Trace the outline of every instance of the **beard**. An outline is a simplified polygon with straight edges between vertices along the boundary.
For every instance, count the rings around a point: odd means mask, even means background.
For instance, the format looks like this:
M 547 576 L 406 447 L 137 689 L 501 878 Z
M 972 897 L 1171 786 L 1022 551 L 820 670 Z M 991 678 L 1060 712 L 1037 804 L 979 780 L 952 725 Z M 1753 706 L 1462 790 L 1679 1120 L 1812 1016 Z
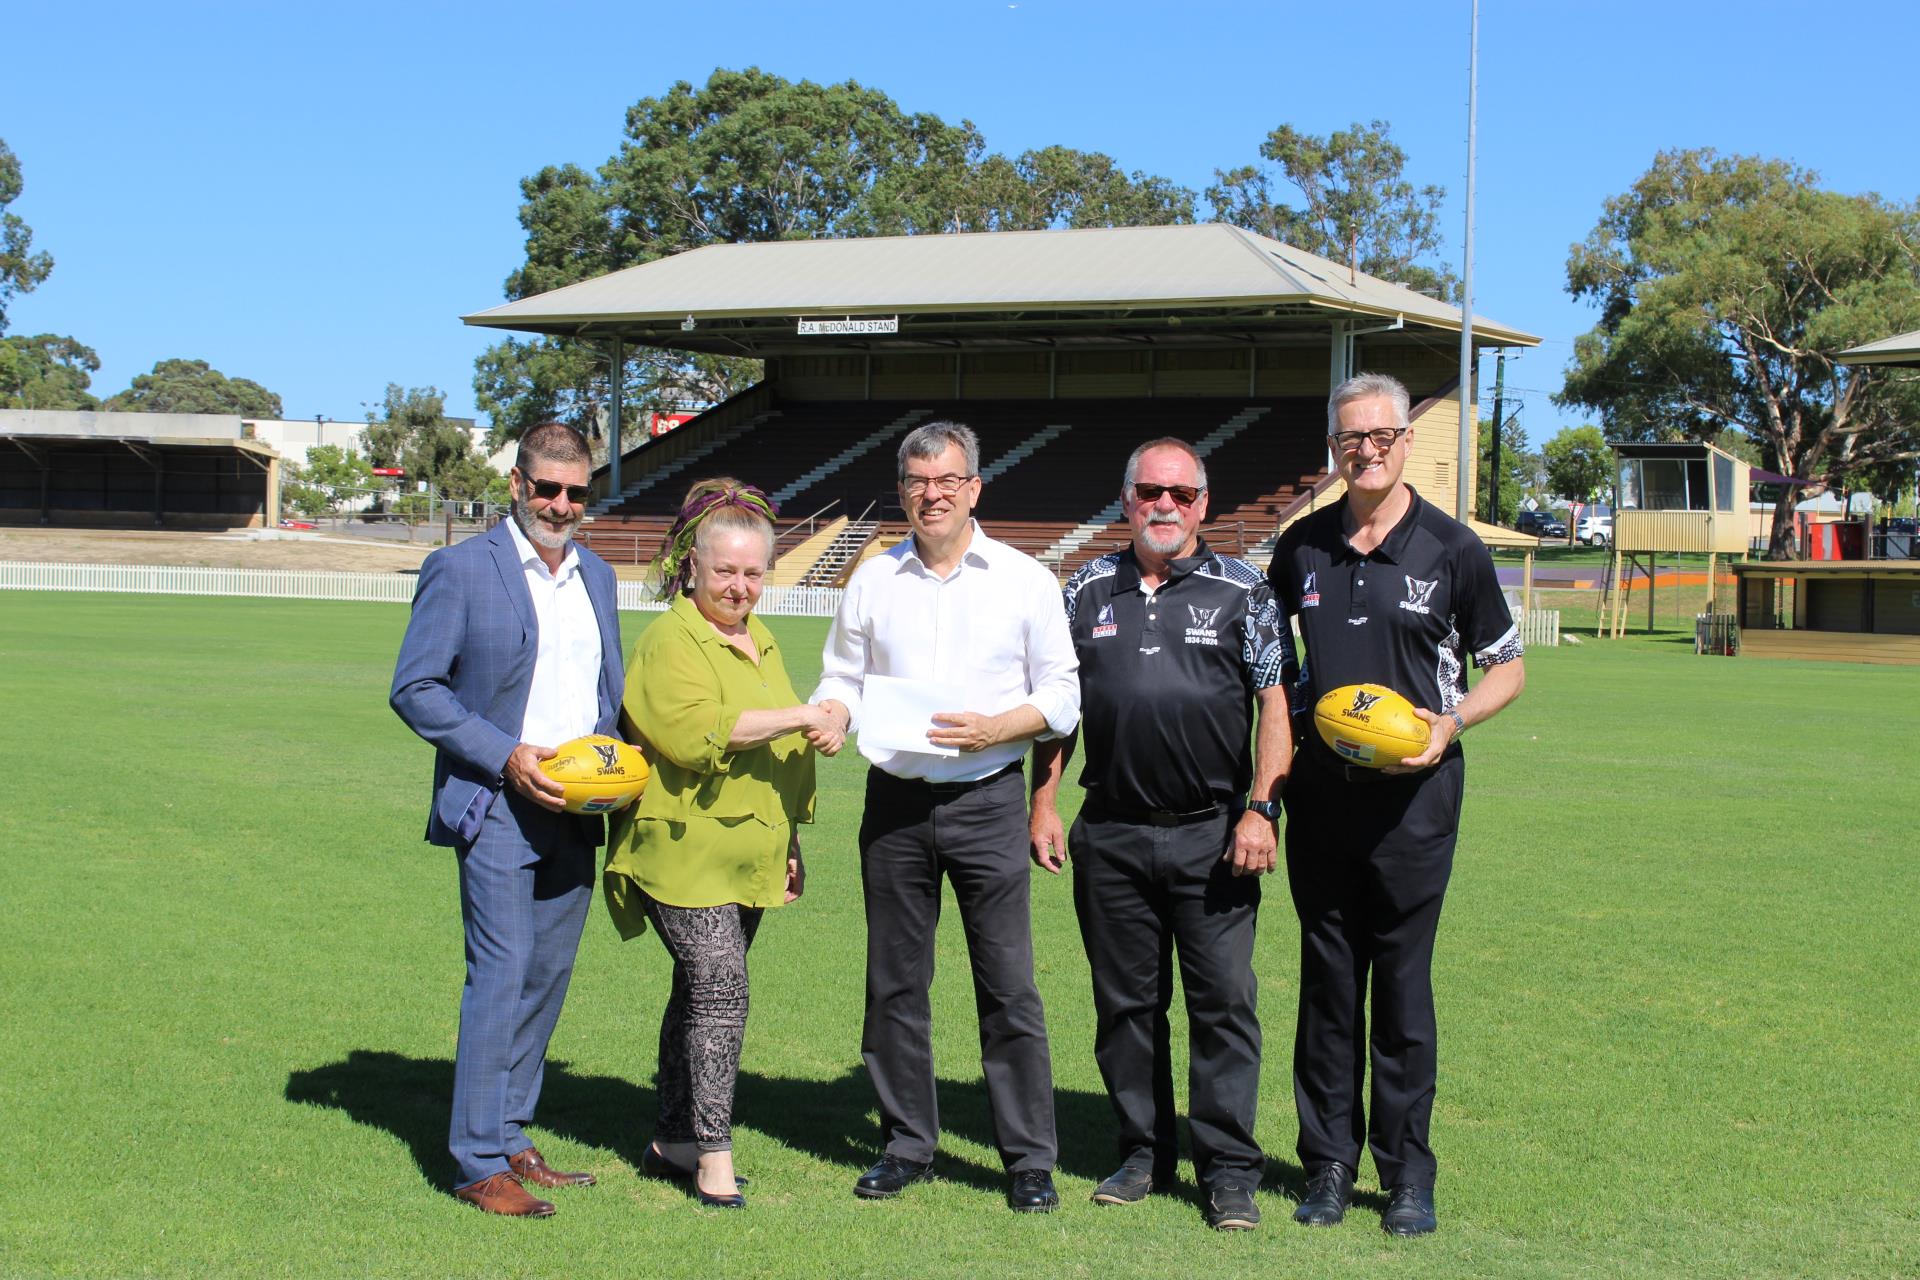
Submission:
M 564 528 L 556 530 L 550 523 L 534 516 L 525 503 L 514 503 L 513 515 L 522 532 L 535 546 L 550 550 L 563 550 L 584 518 L 585 510 L 578 510 Z
M 1177 519 L 1161 520 L 1150 518 L 1142 529 L 1142 538 L 1151 549 L 1162 555 L 1172 555 L 1184 549 L 1187 539 L 1187 532 Z

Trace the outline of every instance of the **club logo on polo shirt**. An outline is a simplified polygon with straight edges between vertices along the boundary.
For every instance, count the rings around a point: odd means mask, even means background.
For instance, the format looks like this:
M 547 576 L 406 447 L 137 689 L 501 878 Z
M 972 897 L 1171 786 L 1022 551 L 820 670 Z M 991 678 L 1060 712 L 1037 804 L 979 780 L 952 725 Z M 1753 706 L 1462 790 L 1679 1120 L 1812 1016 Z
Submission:
M 1111 637 L 1117 634 L 1117 626 L 1113 607 L 1110 603 L 1101 605 L 1098 610 L 1092 632 L 1092 637 L 1097 639 Z
M 1431 612 L 1429 603 L 1438 581 L 1424 581 L 1406 575 L 1405 580 L 1407 588 L 1408 598 L 1398 603 L 1400 608 L 1425 615 Z
M 1320 604 L 1320 595 L 1317 589 L 1317 571 L 1309 572 L 1305 579 L 1302 587 L 1301 608 L 1316 607 Z
M 1219 644 L 1216 624 L 1224 608 L 1218 607 L 1210 609 L 1187 605 L 1191 623 L 1185 632 L 1185 643 L 1215 646 Z

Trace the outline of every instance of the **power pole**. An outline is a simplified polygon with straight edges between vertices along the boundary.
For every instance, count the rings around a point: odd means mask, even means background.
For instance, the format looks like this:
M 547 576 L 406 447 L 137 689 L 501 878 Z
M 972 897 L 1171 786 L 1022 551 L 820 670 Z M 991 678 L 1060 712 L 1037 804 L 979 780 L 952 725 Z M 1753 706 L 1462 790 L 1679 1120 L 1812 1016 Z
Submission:
M 1488 524 L 1497 524 L 1500 510 L 1499 497 L 1501 437 L 1503 428 L 1503 389 L 1505 349 L 1500 347 L 1497 354 L 1493 409 L 1493 424 L 1490 466 Z

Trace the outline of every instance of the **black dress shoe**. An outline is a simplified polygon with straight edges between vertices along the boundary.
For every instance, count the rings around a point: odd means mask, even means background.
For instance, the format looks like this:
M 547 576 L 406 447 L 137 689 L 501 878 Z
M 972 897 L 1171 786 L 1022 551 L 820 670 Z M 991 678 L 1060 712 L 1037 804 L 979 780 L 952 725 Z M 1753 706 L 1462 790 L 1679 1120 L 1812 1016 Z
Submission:
M 1253 1230 L 1261 1220 L 1250 1187 L 1236 1180 L 1224 1179 L 1209 1189 L 1205 1215 L 1207 1224 L 1218 1231 Z
M 1352 1199 L 1354 1171 L 1340 1163 L 1332 1162 L 1317 1169 L 1310 1175 L 1306 1194 L 1294 1212 L 1294 1221 L 1313 1226 L 1332 1226 L 1341 1223 Z
M 1390 1188 L 1388 1206 L 1383 1216 L 1382 1225 L 1386 1233 L 1399 1237 L 1413 1237 L 1428 1234 L 1438 1229 L 1432 1188 L 1397 1185 Z
M 1097 1204 L 1116 1205 L 1138 1203 L 1153 1191 L 1154 1179 L 1150 1169 L 1132 1164 L 1125 1164 L 1098 1185 L 1090 1198 Z
M 1049 1212 L 1058 1207 L 1059 1199 L 1048 1170 L 1022 1170 L 1012 1173 L 1007 1198 L 1010 1208 L 1020 1212 Z
M 891 1198 L 900 1194 L 908 1185 L 931 1178 L 931 1163 L 910 1161 L 890 1154 L 856 1180 L 855 1193 L 860 1197 L 874 1199 Z

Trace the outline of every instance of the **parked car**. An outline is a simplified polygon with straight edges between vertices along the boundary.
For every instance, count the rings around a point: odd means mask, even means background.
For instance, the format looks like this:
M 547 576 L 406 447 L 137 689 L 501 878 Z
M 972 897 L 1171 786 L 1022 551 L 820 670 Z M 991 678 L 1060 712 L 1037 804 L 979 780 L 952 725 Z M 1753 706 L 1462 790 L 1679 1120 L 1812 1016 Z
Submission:
M 1548 511 L 1519 511 L 1514 528 L 1520 532 L 1543 538 L 1565 538 L 1569 531 L 1564 521 Z
M 1575 536 L 1582 543 L 1598 547 L 1610 546 L 1613 538 L 1612 514 L 1582 516 L 1578 524 Z

